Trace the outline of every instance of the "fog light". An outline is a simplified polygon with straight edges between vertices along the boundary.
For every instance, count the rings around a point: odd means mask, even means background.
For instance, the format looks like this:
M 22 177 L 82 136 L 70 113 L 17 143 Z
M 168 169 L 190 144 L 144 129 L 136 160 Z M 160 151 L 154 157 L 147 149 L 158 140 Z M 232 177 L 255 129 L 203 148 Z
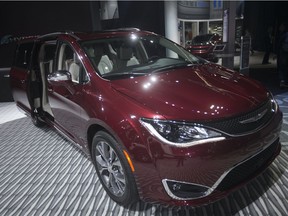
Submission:
M 209 188 L 205 186 L 191 183 L 175 181 L 171 180 L 164 179 L 166 180 L 162 180 L 164 187 L 166 191 L 169 195 L 171 197 L 174 199 L 183 200 L 190 199 L 194 199 L 204 197 L 207 195 Z
M 181 184 L 177 183 L 175 183 L 174 185 L 173 183 L 172 190 L 175 191 L 179 191 L 181 188 Z

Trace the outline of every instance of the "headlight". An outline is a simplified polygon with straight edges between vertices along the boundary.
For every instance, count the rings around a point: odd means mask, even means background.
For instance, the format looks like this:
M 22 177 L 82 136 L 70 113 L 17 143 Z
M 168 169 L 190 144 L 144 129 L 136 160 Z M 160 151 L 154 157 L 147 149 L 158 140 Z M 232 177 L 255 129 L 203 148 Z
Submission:
M 186 147 L 201 144 L 208 142 L 212 142 L 219 141 L 225 139 L 221 133 L 209 128 L 207 128 L 199 124 L 191 124 L 172 121 L 159 120 L 153 119 L 145 119 L 141 118 L 140 123 L 146 128 L 147 128 L 150 133 L 155 136 L 163 142 L 180 147 Z
M 276 113 L 278 110 L 279 106 L 276 100 L 271 92 L 269 92 L 269 97 L 271 102 L 271 106 L 272 112 Z

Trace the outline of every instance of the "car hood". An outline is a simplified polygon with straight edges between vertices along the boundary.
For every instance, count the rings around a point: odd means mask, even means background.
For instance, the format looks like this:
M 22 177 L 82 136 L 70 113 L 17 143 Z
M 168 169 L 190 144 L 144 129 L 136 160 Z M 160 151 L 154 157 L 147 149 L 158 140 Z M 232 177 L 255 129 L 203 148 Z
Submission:
M 261 84 L 242 75 L 237 72 L 233 72 L 218 65 L 210 64 L 203 64 L 205 65 L 189 66 L 180 69 L 178 68 L 138 77 L 131 77 L 128 79 L 123 79 L 111 81 L 112 87 L 119 92 L 140 103 L 159 115 L 161 115 L 168 119 L 192 121 L 205 120 L 210 120 L 229 117 L 244 113 L 254 109 L 267 100 L 267 91 Z

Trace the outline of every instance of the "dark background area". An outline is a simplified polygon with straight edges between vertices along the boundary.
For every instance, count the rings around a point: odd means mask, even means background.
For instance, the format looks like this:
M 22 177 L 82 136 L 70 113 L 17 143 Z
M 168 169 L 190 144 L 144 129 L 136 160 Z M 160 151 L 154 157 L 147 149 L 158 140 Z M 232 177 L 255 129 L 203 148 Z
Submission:
M 1 31 L 0 35 L 4 35 L 9 34 L 16 36 L 25 36 L 30 35 L 45 34 L 51 32 L 67 30 L 90 31 L 92 30 L 92 21 L 90 7 L 90 2 L 59 2 L 51 1 L 49 2 L 0 2 L 0 27 Z
M 133 27 L 154 32 L 158 34 L 165 35 L 164 18 L 164 1 L 118 1 L 119 16 L 119 20 L 112 20 L 102 21 L 101 24 L 103 29 L 109 29 L 127 27 Z
M 46 34 L 51 32 L 71 30 L 74 31 L 89 31 L 105 29 L 128 27 L 135 27 L 151 31 L 163 35 L 165 34 L 164 19 L 164 1 L 118 1 L 119 19 L 107 20 L 100 21 L 100 1 L 53 1 L 43 2 L 39 1 L 27 2 L 16 2 L 0 1 L 0 38 L 6 35 L 11 35 L 17 37 Z M 244 1 L 244 11 L 243 30 L 248 29 L 252 36 L 252 41 L 253 49 L 261 51 L 265 51 L 265 35 L 267 35 L 267 30 L 269 26 L 273 26 L 273 34 L 275 38 L 277 37 L 278 27 L 282 21 L 288 22 L 287 7 L 288 9 L 288 1 Z M 12 45 L 2 45 L 0 51 L 0 56 L 3 52 L 7 54 L 0 58 L 0 67 L 6 67 L 12 65 L 10 60 L 13 53 L 7 53 Z
M 51 1 L 49 2 L 0 2 L 0 37 L 8 34 L 16 36 L 22 36 L 42 34 L 58 31 L 70 30 L 77 31 L 85 31 L 100 30 L 100 28 L 104 29 L 124 27 L 135 27 L 155 32 L 160 34 L 164 34 L 164 1 L 118 1 L 119 15 L 119 19 L 101 21 L 100 26 L 93 24 L 93 19 L 99 19 L 99 10 L 100 4 L 99 2 L 81 1 L 67 1 L 61 2 Z
M 244 29 L 248 29 L 252 36 L 253 42 L 252 40 L 253 48 L 256 50 L 263 51 L 265 48 L 265 34 L 267 34 L 267 30 L 269 26 L 273 26 L 273 35 L 276 39 L 279 25 L 283 22 L 288 23 L 288 1 L 245 1 L 244 10 Z M 274 46 L 275 49 L 275 43 Z
M 135 27 L 155 32 L 162 35 L 165 35 L 164 20 L 164 1 L 118 1 L 119 15 L 119 19 L 99 21 L 99 11 L 100 3 L 96 1 L 73 1 L 27 2 L 16 2 L 0 1 L 0 38 L 5 35 L 24 36 L 50 33 L 50 32 L 70 30 L 77 31 L 91 31 L 95 30 L 116 28 L 123 27 Z M 265 43 L 263 35 L 266 34 L 268 26 L 274 26 L 274 35 L 278 31 L 278 26 L 283 20 L 288 21 L 287 13 L 288 1 L 244 1 L 244 29 L 249 29 L 253 37 L 253 45 L 256 50 L 264 50 Z

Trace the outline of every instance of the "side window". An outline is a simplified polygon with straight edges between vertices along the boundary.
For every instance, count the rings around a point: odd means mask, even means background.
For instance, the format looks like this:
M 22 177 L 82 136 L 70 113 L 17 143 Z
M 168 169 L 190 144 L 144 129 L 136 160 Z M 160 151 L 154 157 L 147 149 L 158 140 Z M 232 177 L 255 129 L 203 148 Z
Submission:
M 34 42 L 29 42 L 31 43 L 25 43 L 18 45 L 16 52 L 15 60 L 14 65 L 17 67 L 24 68 L 22 69 L 27 69 L 29 66 L 31 55 L 31 54 L 33 47 Z
M 83 66 L 80 61 L 77 54 L 68 44 L 64 43 L 63 42 L 60 46 L 59 51 L 57 62 L 57 70 L 65 70 L 70 72 L 72 80 L 72 82 L 77 83 L 87 82 L 88 77 L 87 76 Z

